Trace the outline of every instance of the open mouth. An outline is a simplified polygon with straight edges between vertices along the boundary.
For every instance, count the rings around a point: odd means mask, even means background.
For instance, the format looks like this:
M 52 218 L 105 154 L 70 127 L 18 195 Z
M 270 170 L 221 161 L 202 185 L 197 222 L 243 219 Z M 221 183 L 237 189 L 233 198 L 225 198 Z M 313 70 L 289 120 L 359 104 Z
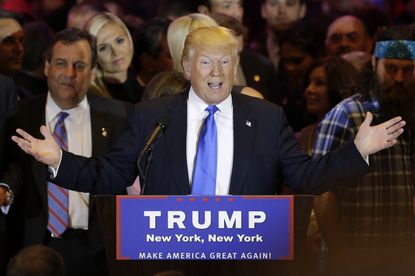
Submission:
M 73 88 L 75 86 L 71 83 L 59 83 L 64 86 Z
M 113 62 L 113 63 L 117 65 L 122 64 L 124 60 L 124 58 L 120 58 L 116 60 Z
M 208 86 L 213 90 L 220 90 L 223 84 L 220 82 L 208 82 Z

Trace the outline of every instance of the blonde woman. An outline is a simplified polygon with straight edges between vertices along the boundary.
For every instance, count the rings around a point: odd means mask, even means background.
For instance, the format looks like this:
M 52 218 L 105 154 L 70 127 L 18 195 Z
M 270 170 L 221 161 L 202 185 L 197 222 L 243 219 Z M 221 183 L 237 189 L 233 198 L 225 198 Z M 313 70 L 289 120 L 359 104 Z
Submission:
M 133 44 L 131 35 L 125 24 L 117 17 L 110 13 L 106 12 L 104 13 L 98 13 L 89 20 L 85 28 L 88 32 L 95 36 L 97 40 L 97 62 L 98 60 L 97 76 L 91 87 L 91 92 L 100 95 L 134 103 L 140 101 L 142 95 L 142 91 L 135 77 L 136 74 L 130 70 L 130 67 L 133 55 Z

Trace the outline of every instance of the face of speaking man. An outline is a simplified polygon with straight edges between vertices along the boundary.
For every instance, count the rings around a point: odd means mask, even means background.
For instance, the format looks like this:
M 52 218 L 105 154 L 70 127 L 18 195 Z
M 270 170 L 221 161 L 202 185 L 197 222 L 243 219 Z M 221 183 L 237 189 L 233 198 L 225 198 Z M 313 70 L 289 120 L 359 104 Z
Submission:
M 210 105 L 218 104 L 227 98 L 231 92 L 234 82 L 234 78 L 236 73 L 238 61 L 237 53 L 237 49 L 226 49 L 222 47 L 217 47 L 205 46 L 194 50 L 193 50 L 188 60 L 183 61 L 183 65 L 186 77 L 190 80 L 192 86 L 198 96 L 206 103 Z

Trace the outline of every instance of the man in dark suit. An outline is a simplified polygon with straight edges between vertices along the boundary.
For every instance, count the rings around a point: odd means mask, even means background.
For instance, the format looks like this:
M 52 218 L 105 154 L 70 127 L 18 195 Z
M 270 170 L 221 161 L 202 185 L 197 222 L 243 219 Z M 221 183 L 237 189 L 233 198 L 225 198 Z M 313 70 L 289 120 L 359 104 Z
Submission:
M 14 112 L 17 99 L 17 95 L 16 93 L 14 84 L 12 80 L 0 74 L 0 167 L 2 171 L 3 161 L 4 155 L 3 155 L 5 136 L 5 124 L 6 118 Z M 3 212 L 4 211 L 0 211 L 0 244 L 2 245 L 0 249 L 0 275 L 4 274 L 7 263 L 7 255 L 6 250 L 7 250 L 6 227 L 5 218 Z M 10 193 L 9 188 L 0 184 L 0 206 L 3 206 L 6 198 L 6 193 Z
M 63 122 L 66 134 L 60 133 L 59 139 L 66 140 L 67 150 L 84 156 L 103 155 L 109 148 L 123 128 L 130 106 L 123 102 L 86 95 L 89 86 L 95 75 L 96 58 L 95 41 L 88 33 L 74 29 L 68 29 L 57 34 L 48 53 L 44 72 L 47 77 L 49 91 L 46 95 L 36 96 L 20 101 L 16 115 L 11 118 L 8 123 L 12 127 L 21 127 L 27 129 L 36 136 L 40 138 L 39 125 L 46 124 L 50 130 L 57 129 L 60 116 L 64 112 L 66 117 Z M 44 244 L 55 249 L 63 256 L 68 275 L 103 275 L 105 271 L 105 256 L 98 227 L 97 217 L 92 196 L 88 194 L 71 191 L 66 191 L 66 213 L 67 223 L 61 232 L 55 231 L 56 227 L 50 220 L 56 215 L 51 201 L 51 196 L 59 196 L 52 193 L 47 182 L 47 171 L 45 167 L 20 151 L 16 154 L 10 146 L 13 160 L 9 160 L 9 168 L 4 177 L 6 181 L 17 194 L 16 203 L 12 204 L 10 216 L 14 216 L 17 226 L 23 226 L 23 246 L 35 244 Z M 121 193 L 125 190 L 121 188 L 117 191 Z M 22 217 L 24 221 L 18 219 Z
M 278 180 L 285 180 L 296 192 L 319 193 L 338 182 L 367 171 L 368 166 L 364 160 L 368 155 L 396 143 L 396 139 L 402 132 L 403 121 L 397 117 L 378 126 L 370 127 L 371 117 L 369 113 L 354 142 L 318 160 L 311 160 L 299 147 L 281 109 L 269 102 L 242 95 L 231 93 L 238 60 L 237 49 L 237 39 L 228 29 L 221 27 L 197 28 L 189 34 L 186 40 L 182 58 L 184 71 L 191 84 L 190 90 L 180 94 L 151 101 L 138 105 L 130 120 L 129 128 L 120 137 L 115 147 L 103 158 L 84 158 L 61 150 L 45 127 L 41 126 L 41 132 L 46 139 L 37 139 L 21 129 L 17 130 L 21 137 L 13 136 L 13 140 L 25 151 L 55 171 L 52 176 L 53 180 L 60 185 L 83 191 L 108 192 L 115 192 L 133 181 L 137 174 L 136 161 L 148 137 L 157 121 L 161 125 L 165 124 L 167 129 L 152 149 L 152 159 L 146 180 L 146 187 L 141 187 L 145 194 L 189 194 L 194 188 L 194 174 L 207 167 L 207 163 L 197 161 L 202 154 L 202 144 L 198 141 L 199 133 L 205 133 L 204 120 L 209 121 L 210 129 L 217 129 L 216 134 L 212 135 L 216 145 L 205 148 L 206 152 L 216 148 L 215 166 L 203 172 L 216 180 L 212 194 L 242 194 L 265 195 L 275 194 L 278 188 Z

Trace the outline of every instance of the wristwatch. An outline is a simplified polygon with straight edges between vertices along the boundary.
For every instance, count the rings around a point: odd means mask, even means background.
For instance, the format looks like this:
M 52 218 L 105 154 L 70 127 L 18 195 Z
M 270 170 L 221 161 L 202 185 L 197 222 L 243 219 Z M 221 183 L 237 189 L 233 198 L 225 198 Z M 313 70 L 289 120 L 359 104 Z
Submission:
M 12 190 L 10 189 L 8 189 L 5 193 L 5 205 L 7 206 L 12 204 L 14 200 L 14 194 Z

